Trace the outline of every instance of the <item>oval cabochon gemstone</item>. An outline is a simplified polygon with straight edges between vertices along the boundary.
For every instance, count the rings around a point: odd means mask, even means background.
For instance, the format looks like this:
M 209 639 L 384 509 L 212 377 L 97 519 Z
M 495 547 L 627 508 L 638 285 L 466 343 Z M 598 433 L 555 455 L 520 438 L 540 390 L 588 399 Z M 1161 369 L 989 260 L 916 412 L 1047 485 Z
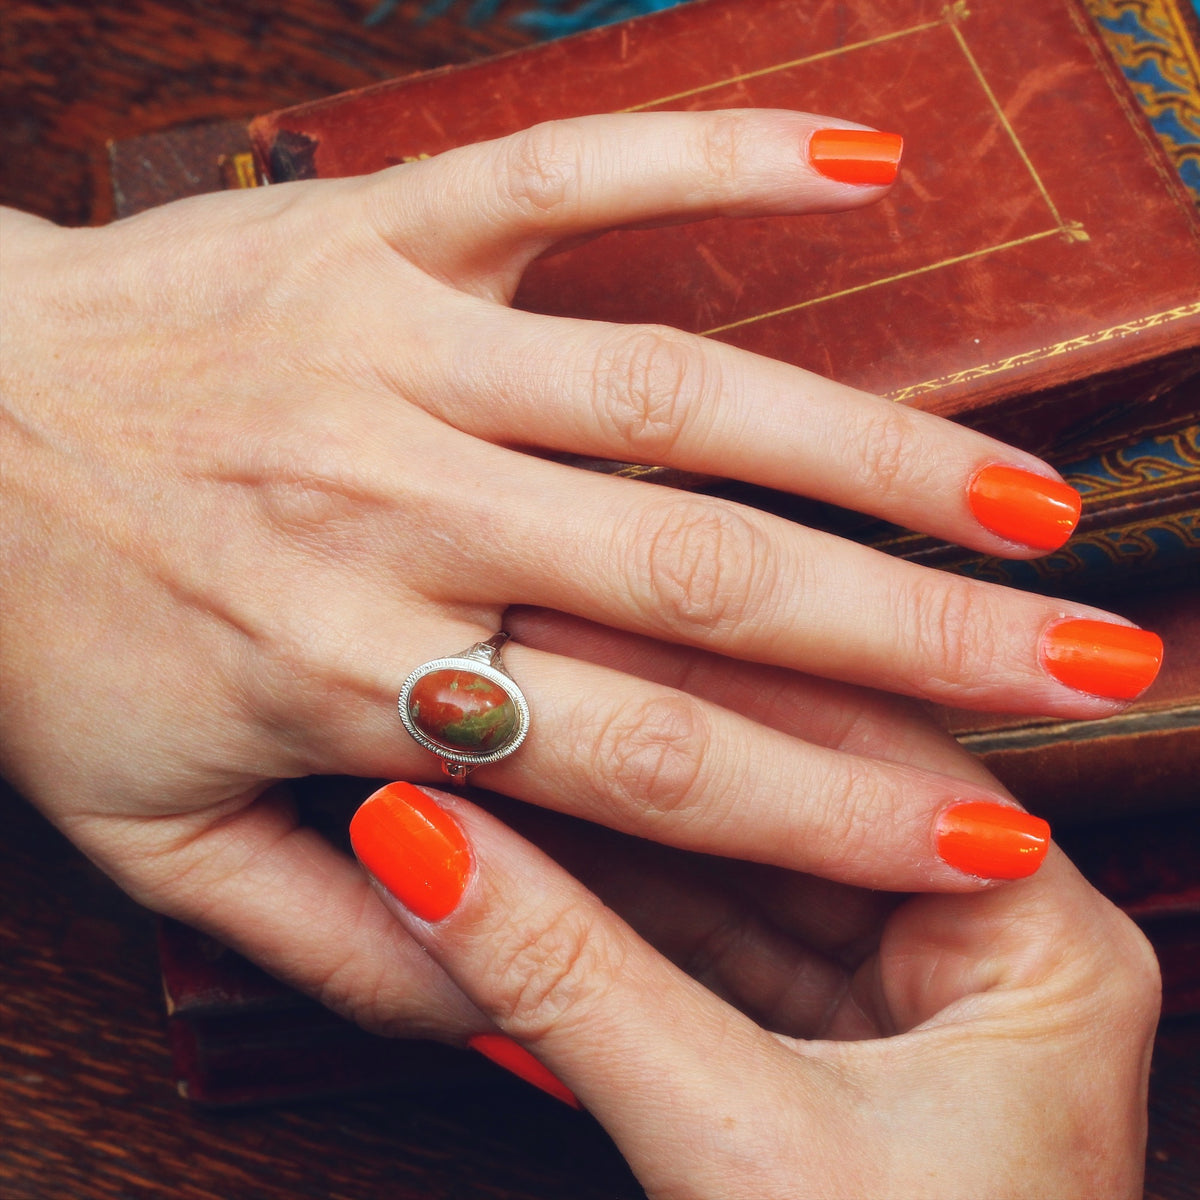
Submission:
M 511 697 L 500 685 L 481 675 L 467 670 L 444 669 L 427 673 L 415 683 L 408 697 L 408 710 L 413 723 L 427 738 L 449 749 L 469 753 L 489 754 L 499 750 L 517 734 L 519 723 L 518 711 Z

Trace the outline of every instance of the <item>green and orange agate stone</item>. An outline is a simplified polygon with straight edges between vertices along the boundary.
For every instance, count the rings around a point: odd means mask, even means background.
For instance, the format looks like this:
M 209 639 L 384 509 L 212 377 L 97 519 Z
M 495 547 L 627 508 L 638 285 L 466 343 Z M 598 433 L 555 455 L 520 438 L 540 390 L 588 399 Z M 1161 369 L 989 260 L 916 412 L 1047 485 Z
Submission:
M 513 699 L 500 685 L 473 671 L 458 669 L 443 669 L 429 672 L 416 682 L 408 698 L 408 711 L 414 725 L 431 741 L 455 752 L 486 754 L 502 749 L 519 731 L 519 714 Z

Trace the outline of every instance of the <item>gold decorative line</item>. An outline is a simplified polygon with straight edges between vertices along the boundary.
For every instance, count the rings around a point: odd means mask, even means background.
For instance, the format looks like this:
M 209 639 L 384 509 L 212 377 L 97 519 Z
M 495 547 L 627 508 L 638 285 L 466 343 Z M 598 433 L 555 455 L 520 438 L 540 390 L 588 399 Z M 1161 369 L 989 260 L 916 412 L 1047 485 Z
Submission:
M 901 281 L 989 254 L 1017 247 L 1063 233 L 1063 228 L 1059 227 L 1028 235 L 1022 238 L 972 251 L 950 258 L 911 269 L 907 271 L 799 302 L 702 331 L 702 336 L 711 336 L 761 321 L 770 319 L 828 301 L 845 297 L 872 288 Z
M 1193 506 L 1184 510 L 1180 516 L 1190 517 L 1200 514 L 1200 508 L 1195 507 L 1197 499 L 1197 464 L 1188 469 L 1181 468 L 1161 477 L 1113 483 L 1111 478 L 1100 476 L 1085 476 L 1072 472 L 1064 472 L 1064 479 L 1078 489 L 1086 485 L 1091 489 L 1083 493 L 1086 511 L 1103 510 L 1135 499 L 1144 500 L 1155 498 L 1180 504 L 1189 503 Z M 1185 486 L 1181 493 L 1181 483 Z
M 1001 107 L 958 26 L 951 23 L 951 31 L 976 78 L 1003 127 L 1049 209 L 1056 223 L 1061 226 L 1062 222 L 1060 215 L 1038 173 Z
M 1185 24 L 1182 11 L 1174 0 L 1165 0 L 1166 20 L 1171 24 L 1177 43 L 1176 49 L 1180 50 L 1190 66 L 1194 80 L 1200 85 L 1200 57 Z
M 683 91 L 618 110 L 623 113 L 631 113 L 680 100 L 731 85 L 855 51 L 875 46 L 952 23 L 952 18 L 929 22 L 855 43 L 714 81 Z
M 1194 302 L 1123 323 L 1106 329 L 1093 332 L 994 362 L 922 382 L 888 394 L 892 400 L 903 401 L 932 390 L 1009 370 L 1015 367 L 1063 354 L 1091 345 L 1098 344 L 1175 321 L 1200 315 L 1200 302 Z
M 259 183 L 254 161 L 253 155 L 249 153 L 239 153 L 233 156 L 232 163 L 238 188 L 245 188 L 256 187 Z

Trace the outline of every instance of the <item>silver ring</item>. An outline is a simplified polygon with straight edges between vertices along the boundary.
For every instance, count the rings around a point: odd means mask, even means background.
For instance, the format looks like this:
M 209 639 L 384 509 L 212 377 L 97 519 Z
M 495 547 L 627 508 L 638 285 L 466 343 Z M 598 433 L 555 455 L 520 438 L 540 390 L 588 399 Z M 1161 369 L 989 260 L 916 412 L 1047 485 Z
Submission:
M 413 670 L 404 681 L 398 700 L 400 718 L 412 738 L 439 758 L 444 773 L 455 782 L 462 782 L 473 768 L 499 761 L 514 752 L 524 740 L 529 728 L 529 708 L 523 693 L 505 668 L 499 652 L 510 636 L 501 632 L 454 655 L 425 662 Z

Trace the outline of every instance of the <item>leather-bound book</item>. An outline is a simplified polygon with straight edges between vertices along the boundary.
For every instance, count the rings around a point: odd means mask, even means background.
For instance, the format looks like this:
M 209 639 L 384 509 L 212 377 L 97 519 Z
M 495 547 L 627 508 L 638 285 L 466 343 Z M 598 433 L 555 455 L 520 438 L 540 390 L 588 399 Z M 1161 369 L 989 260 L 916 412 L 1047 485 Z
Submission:
M 544 119 L 607 111 L 773 106 L 830 113 L 905 134 L 902 179 L 885 202 L 850 214 L 705 222 L 666 229 L 618 231 L 533 265 L 516 303 L 540 312 L 626 321 L 660 321 L 786 360 L 848 383 L 987 428 L 1036 451 L 1084 445 L 1091 430 L 1163 404 L 1164 387 L 1200 372 L 1200 216 L 1109 56 L 1081 0 L 888 0 L 887 4 L 832 0 L 699 0 L 655 15 L 461 67 L 420 74 L 257 118 L 250 132 L 268 179 L 277 180 L 363 173 L 514 131 Z
M 415 1091 L 477 1087 L 497 1077 L 484 1058 L 440 1044 L 412 1039 L 387 1039 L 370 1034 L 273 978 L 216 941 L 175 920 L 160 921 L 158 943 L 174 1081 L 181 1095 L 198 1105 L 226 1107 L 308 1099 L 357 1092 L 408 1087 Z

